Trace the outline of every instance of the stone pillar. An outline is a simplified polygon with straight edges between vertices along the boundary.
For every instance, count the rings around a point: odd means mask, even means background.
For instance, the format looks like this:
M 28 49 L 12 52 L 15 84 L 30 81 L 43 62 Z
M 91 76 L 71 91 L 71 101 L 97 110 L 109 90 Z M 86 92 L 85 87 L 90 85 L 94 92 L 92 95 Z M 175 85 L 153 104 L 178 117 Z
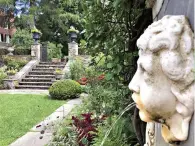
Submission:
M 73 41 L 73 42 L 68 43 L 68 56 L 71 57 L 79 55 L 78 54 L 78 44 L 77 43 Z
M 40 60 L 41 56 L 41 53 L 40 44 L 34 44 L 32 45 L 31 46 L 31 56 L 35 58 L 36 60 Z
M 0 42 L 2 42 L 2 37 L 0 33 Z
M 6 43 L 10 43 L 10 39 L 8 34 L 6 34 Z

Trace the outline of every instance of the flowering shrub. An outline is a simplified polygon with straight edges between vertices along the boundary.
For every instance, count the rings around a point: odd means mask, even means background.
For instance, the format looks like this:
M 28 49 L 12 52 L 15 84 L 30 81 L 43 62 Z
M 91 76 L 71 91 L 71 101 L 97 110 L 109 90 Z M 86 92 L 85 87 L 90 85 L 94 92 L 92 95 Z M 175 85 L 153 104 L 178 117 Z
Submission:
M 52 142 L 47 146 L 55 146 L 59 144 L 61 145 L 70 146 L 88 146 L 93 145 L 94 138 L 97 136 L 98 131 L 97 129 L 99 125 L 104 124 L 102 123 L 106 120 L 107 116 L 103 115 L 99 117 L 93 118 L 92 117 L 93 114 L 92 113 L 88 113 L 80 114 L 76 113 L 77 116 L 73 116 L 67 119 L 66 119 L 65 123 L 62 124 L 64 125 L 60 125 L 60 127 L 57 132 L 56 131 Z
M 86 85 L 88 81 L 89 80 L 85 77 L 83 77 L 77 81 L 80 85 Z
M 96 136 L 97 131 L 95 125 L 94 125 L 96 120 L 91 118 L 92 113 L 88 113 L 84 114 L 81 114 L 84 119 L 80 119 L 77 117 L 72 116 L 73 124 L 76 128 L 76 130 L 78 137 L 78 142 L 79 146 L 85 146 L 90 144 L 95 136 Z
M 77 81 L 80 85 L 86 85 L 87 83 L 96 82 L 103 80 L 105 77 L 104 73 L 103 75 L 102 73 L 101 75 L 97 77 L 93 77 L 89 78 L 83 77 Z

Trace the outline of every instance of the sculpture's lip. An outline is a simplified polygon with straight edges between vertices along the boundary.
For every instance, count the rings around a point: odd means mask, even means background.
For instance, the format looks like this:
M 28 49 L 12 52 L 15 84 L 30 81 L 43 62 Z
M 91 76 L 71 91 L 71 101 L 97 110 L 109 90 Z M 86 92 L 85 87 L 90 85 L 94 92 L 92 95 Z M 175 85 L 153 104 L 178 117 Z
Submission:
M 140 100 L 140 95 L 137 93 L 133 93 L 132 96 L 132 98 L 136 104 L 136 106 L 139 110 L 140 109 L 140 105 L 141 107 L 140 103 L 141 105 Z

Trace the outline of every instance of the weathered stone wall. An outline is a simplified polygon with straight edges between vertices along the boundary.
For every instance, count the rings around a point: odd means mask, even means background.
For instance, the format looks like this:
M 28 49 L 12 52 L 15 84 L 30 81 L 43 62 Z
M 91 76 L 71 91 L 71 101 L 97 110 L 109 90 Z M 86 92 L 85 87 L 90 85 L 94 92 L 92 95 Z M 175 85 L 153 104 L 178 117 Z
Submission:
M 157 16 L 157 20 L 161 19 L 163 16 L 168 15 L 184 15 L 188 17 L 192 28 L 194 31 L 194 0 L 164 0 L 163 3 L 163 4 Z

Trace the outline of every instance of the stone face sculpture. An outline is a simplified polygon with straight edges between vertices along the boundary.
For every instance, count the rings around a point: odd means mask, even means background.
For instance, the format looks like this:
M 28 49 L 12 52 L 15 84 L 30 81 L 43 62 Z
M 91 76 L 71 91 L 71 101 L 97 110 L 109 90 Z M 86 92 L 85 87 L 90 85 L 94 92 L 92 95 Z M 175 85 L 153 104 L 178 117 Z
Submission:
M 174 143 L 180 141 L 184 141 L 188 138 L 189 124 L 194 111 L 194 99 L 195 95 L 194 72 L 194 54 L 193 33 L 185 16 L 171 16 L 167 15 L 160 20 L 150 25 L 141 36 L 137 41 L 137 45 L 139 49 L 139 58 L 137 62 L 137 70 L 132 80 L 129 85 L 130 90 L 134 91 L 132 97 L 140 111 L 139 112 L 140 117 L 142 121 L 149 122 L 157 122 L 162 124 L 162 130 L 161 132 L 164 139 L 167 143 Z

